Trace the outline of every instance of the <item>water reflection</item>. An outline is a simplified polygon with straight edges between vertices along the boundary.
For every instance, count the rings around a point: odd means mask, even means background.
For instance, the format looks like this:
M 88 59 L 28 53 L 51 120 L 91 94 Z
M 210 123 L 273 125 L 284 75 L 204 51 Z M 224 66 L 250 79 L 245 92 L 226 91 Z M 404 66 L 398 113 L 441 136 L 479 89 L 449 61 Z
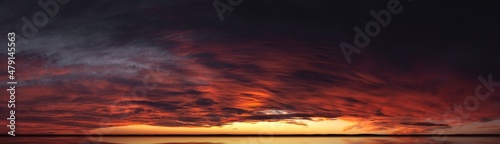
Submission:
M 87 141 L 90 139 L 83 137 L 51 137 L 47 138 L 43 137 L 0 137 L 2 142 L 1 143 L 5 142 L 9 144 L 68 144 L 72 143 L 77 144 L 333 144 L 377 144 L 381 143 L 390 144 L 424 144 L 431 143 L 432 139 L 427 137 L 106 137 L 102 138 L 100 142 L 94 141 Z M 467 144 L 471 143 L 482 144 L 493 144 L 500 143 L 500 138 L 486 137 L 449 137 L 446 142 L 450 144 Z

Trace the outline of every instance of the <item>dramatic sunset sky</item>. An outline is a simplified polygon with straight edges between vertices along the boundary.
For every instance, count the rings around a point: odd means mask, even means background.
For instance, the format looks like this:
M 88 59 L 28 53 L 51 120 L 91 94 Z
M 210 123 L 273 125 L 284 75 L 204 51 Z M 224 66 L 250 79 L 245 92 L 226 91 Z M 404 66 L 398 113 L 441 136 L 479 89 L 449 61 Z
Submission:
M 245 0 L 232 11 L 224 14 L 224 21 L 220 20 L 212 4 L 213 0 L 124 1 L 74 1 L 59 6 L 59 12 L 27 42 L 17 46 L 16 65 L 17 89 L 16 96 L 16 134 L 71 134 L 94 133 L 117 134 L 350 134 L 363 133 L 386 134 L 415 134 L 441 132 L 449 134 L 462 133 L 487 134 L 500 133 L 500 86 L 485 100 L 479 100 L 477 110 L 468 112 L 463 107 L 452 113 L 454 105 L 462 106 L 467 96 L 474 96 L 479 76 L 487 78 L 490 73 L 494 81 L 500 81 L 499 50 L 498 40 L 500 29 L 496 21 L 499 13 L 493 5 L 463 3 L 456 1 L 442 2 L 419 0 L 401 0 L 403 12 L 392 16 L 392 21 L 358 54 L 351 55 L 352 62 L 348 64 L 339 46 L 342 41 L 353 44 L 355 26 L 361 27 L 374 20 L 369 11 L 387 9 L 387 1 L 356 0 L 347 2 L 292 0 L 285 1 Z M 44 10 L 34 1 L 20 0 L 16 1 L 1 1 L 0 34 L 4 35 L 11 31 L 21 34 L 23 15 L 31 20 L 34 13 Z M 7 91 L 0 98 L 0 131 L 7 133 Z M 7 73 L 4 69 L 1 73 L 1 88 L 6 89 Z M 6 67 L 6 50 L 2 50 L 1 67 Z M 6 38 L 1 38 L 0 44 L 7 44 Z M 480 93 L 490 92 L 484 87 Z

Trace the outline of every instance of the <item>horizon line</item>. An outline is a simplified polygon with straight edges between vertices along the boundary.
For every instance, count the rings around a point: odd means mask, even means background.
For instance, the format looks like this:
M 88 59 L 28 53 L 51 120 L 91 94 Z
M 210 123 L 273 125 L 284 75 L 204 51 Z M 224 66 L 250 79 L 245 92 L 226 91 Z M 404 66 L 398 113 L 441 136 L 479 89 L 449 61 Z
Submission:
M 267 137 L 424 137 L 439 136 L 462 137 L 490 137 L 494 136 L 496 137 L 500 137 L 500 134 L 105 134 L 101 135 L 97 134 L 20 134 L 13 136 L 6 134 L 2 134 L 0 137 L 7 137 L 5 136 L 12 137 L 82 137 L 93 136 L 116 137 L 244 137 L 248 136 Z

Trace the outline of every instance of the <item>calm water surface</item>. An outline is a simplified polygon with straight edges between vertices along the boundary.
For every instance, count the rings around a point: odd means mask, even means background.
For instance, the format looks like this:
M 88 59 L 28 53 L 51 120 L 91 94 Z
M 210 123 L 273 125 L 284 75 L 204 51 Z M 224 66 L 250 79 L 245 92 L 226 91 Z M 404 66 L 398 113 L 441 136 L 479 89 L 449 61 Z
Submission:
M 432 143 L 432 138 L 428 137 L 105 137 L 100 140 L 89 140 L 89 138 L 81 137 L 52 137 L 48 138 L 40 137 L 0 137 L 0 143 L 15 144 L 423 144 Z M 500 138 L 488 137 L 448 137 L 445 143 L 448 144 L 500 144 Z

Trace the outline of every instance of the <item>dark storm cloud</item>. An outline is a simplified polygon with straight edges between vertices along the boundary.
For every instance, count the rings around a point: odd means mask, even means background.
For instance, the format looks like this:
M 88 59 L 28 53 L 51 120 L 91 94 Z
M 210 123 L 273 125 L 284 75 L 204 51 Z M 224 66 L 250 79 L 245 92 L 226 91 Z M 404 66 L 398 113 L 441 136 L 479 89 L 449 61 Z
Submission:
M 386 115 L 385 115 L 380 109 L 376 111 L 375 116 L 388 116 Z
M 449 125 L 445 124 L 437 124 L 433 123 L 421 122 L 405 122 L 400 124 L 406 125 L 421 126 L 438 126 L 449 127 Z
M 202 95 L 204 93 L 196 90 L 194 90 L 190 89 L 192 90 L 179 91 L 175 91 L 157 90 L 151 90 L 147 91 L 149 96 L 156 97 L 168 97 L 185 96 L 193 96 L 197 97 Z M 174 85 L 165 85 L 165 87 L 172 86 Z
M 177 118 L 177 119 L 183 122 L 198 122 L 198 121 L 202 120 L 202 118 L 196 117 L 181 117 Z
M 332 75 L 324 74 L 312 71 L 300 70 L 295 72 L 291 75 L 293 79 L 294 78 L 306 81 L 321 82 L 328 83 L 332 83 L 334 82 L 334 78 L 333 80 Z
M 488 13 L 497 10 L 477 6 L 471 3 L 421 2 L 404 3 L 405 9 L 403 14 L 394 16 L 391 23 L 361 54 L 356 56 L 351 65 L 347 65 L 337 44 L 342 41 L 351 41 L 354 36 L 353 27 L 373 20 L 368 11 L 386 8 L 386 2 L 364 1 L 335 2 L 331 1 L 246 1 L 230 14 L 224 22 L 219 21 L 210 1 L 80 1 L 74 0 L 60 8 L 60 13 L 38 32 L 37 36 L 20 46 L 18 71 L 20 92 L 23 96 L 19 98 L 19 123 L 29 124 L 18 129 L 24 132 L 71 133 L 63 129 L 80 130 L 101 127 L 98 121 L 107 118 L 113 119 L 104 126 L 118 126 L 130 124 L 145 124 L 176 127 L 199 126 L 218 126 L 235 122 L 248 122 L 297 119 L 310 120 L 317 118 L 336 118 L 362 123 L 367 132 L 386 130 L 395 133 L 425 133 L 437 127 L 455 126 L 451 123 L 426 123 L 423 119 L 440 120 L 445 109 L 468 94 L 473 93 L 477 74 L 493 73 L 495 81 L 499 69 L 494 62 L 499 50 L 493 50 L 498 29 Z M 9 10 L 0 18 L 15 19 L 14 23 L 2 21 L 1 33 L 12 30 L 19 31 L 22 25 L 20 18 L 41 10 L 34 1 L 4 1 L 0 6 L 0 11 Z M 492 97 L 487 101 L 481 101 L 481 108 L 463 123 L 494 121 L 498 119 L 498 97 Z M 146 96 L 140 97 L 130 96 L 134 87 L 144 87 L 144 77 L 148 76 L 160 78 L 149 81 L 159 84 L 154 88 L 145 88 Z M 287 110 L 289 114 L 265 114 L 263 110 Z M 49 122 L 53 129 L 39 126 Z M 305 125 L 295 121 L 287 121 L 294 124 Z M 157 73 L 156 68 L 166 70 Z
M 205 98 L 200 98 L 198 99 L 194 102 L 198 105 L 203 106 L 209 106 L 214 104 L 218 104 L 211 99 Z
M 224 107 L 220 109 L 226 113 L 235 114 L 240 114 L 249 113 L 249 112 L 243 109 L 228 107 Z
M 208 67 L 218 69 L 231 68 L 233 68 L 236 67 L 232 64 L 227 62 L 219 61 L 205 61 L 200 63 Z
M 135 114 L 139 114 L 145 111 L 145 109 L 141 108 L 136 108 L 133 113 Z
M 332 118 L 336 118 L 342 116 L 341 114 L 329 113 L 310 113 L 312 114 L 304 113 L 298 113 L 294 114 L 290 114 L 272 115 L 266 115 L 260 114 L 249 116 L 244 117 L 244 119 L 251 120 L 277 120 L 294 119 L 299 119 L 311 117 L 319 117 Z
M 354 98 L 348 97 L 344 97 L 344 100 L 349 103 L 358 104 L 368 104 L 366 103 L 361 101 Z
M 483 117 L 479 119 L 481 120 L 479 121 L 484 122 L 490 122 L 496 119 L 491 118 Z
M 167 102 L 160 102 L 144 101 L 128 101 L 129 104 L 130 103 L 137 104 L 149 107 L 156 108 L 157 108 L 163 111 L 174 111 L 181 108 L 181 107 L 176 106 L 171 104 Z M 123 102 L 123 103 L 127 103 L 128 102 Z

